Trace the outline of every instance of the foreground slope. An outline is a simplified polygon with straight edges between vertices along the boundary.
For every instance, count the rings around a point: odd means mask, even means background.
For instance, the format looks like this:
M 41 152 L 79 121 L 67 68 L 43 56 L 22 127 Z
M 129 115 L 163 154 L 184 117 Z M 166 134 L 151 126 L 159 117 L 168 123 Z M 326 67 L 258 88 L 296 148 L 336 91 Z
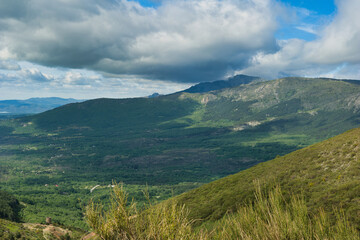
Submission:
M 195 219 L 213 220 L 221 218 L 228 210 L 235 210 L 238 206 L 243 205 L 254 198 L 254 180 L 259 180 L 263 188 L 270 188 L 276 184 L 280 185 L 285 194 L 291 193 L 298 194 L 303 193 L 308 206 L 311 210 L 322 208 L 331 213 L 333 207 L 339 208 L 343 208 L 350 217 L 350 220 L 358 226 L 360 225 L 360 128 L 357 128 L 335 137 L 322 142 L 291 153 L 282 157 L 278 157 L 270 161 L 259 164 L 251 168 L 238 173 L 210 183 L 176 197 L 179 202 L 186 205 L 191 211 L 191 217 Z

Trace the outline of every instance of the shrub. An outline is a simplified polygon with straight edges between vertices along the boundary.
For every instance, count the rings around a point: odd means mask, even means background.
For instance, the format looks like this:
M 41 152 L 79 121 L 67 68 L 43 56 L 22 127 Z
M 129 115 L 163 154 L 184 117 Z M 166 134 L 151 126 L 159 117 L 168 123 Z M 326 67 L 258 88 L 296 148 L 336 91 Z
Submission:
M 21 218 L 20 213 L 22 208 L 19 202 L 15 197 L 4 191 L 1 191 L 0 189 L 0 218 L 7 219 L 13 221 L 20 221 Z
M 122 239 L 126 240 L 145 239 L 194 239 L 191 226 L 191 221 L 188 220 L 188 212 L 184 206 L 179 206 L 174 202 L 168 205 L 161 205 L 149 207 L 141 212 L 138 211 L 135 203 L 130 203 L 128 206 L 128 196 L 122 187 L 116 186 L 111 197 L 111 202 L 108 210 L 105 212 L 103 206 L 91 202 L 86 211 L 86 218 L 88 223 L 102 239 L 111 240 Z

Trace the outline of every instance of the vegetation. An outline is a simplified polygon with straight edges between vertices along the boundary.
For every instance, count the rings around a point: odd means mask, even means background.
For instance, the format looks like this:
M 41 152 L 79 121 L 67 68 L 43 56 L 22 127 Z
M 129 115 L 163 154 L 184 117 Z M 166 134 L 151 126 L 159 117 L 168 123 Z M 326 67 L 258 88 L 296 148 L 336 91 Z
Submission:
M 55 224 L 48 225 L 31 223 L 21 223 L 13 222 L 8 220 L 0 219 L 0 239 L 9 240 L 21 239 L 22 240 L 64 240 L 81 239 L 85 232 L 81 230 L 74 228 L 70 228 Z
M 184 236 L 193 236 L 191 226 L 191 222 L 187 220 L 187 212 L 184 207 L 178 207 L 175 203 L 170 206 L 164 205 L 154 208 L 150 208 L 145 211 L 141 212 L 138 211 L 135 203 L 131 203 L 128 207 L 128 196 L 122 187 L 116 186 L 114 189 L 109 210 L 105 211 L 103 210 L 103 206 L 92 203 L 87 207 L 86 214 L 87 221 L 92 228 L 104 239 L 184 239 Z
M 24 206 L 24 221 L 43 223 L 46 217 L 52 217 L 55 222 L 82 228 L 86 228 L 83 218 L 84 207 L 91 198 L 107 203 L 113 180 L 124 183 L 124 187 L 141 205 L 146 202 L 140 191 L 148 184 L 152 202 L 159 202 L 212 181 L 249 168 L 257 164 L 283 155 L 359 126 L 359 109 L 358 102 L 360 86 L 352 83 L 325 79 L 290 78 L 264 82 L 257 82 L 204 93 L 179 93 L 155 98 L 121 99 L 100 99 L 67 105 L 41 114 L 14 119 L 0 121 L 0 188 L 15 195 Z M 230 181 L 228 191 L 222 199 L 220 191 L 213 191 L 214 196 L 198 199 L 189 205 L 190 215 L 208 219 L 219 219 L 232 206 L 236 198 L 250 199 L 251 191 L 241 187 Z M 293 187 L 297 190 L 302 186 L 313 189 L 322 188 L 314 180 L 290 180 L 288 186 L 281 186 L 287 190 Z M 336 205 L 342 197 L 332 192 L 327 196 L 319 195 L 313 202 L 325 200 L 330 207 L 334 198 Z M 205 203 L 194 211 L 192 207 L 199 199 Z M 276 166 L 280 173 L 285 171 L 287 164 L 281 161 L 282 166 Z M 296 165 L 300 170 L 307 164 L 289 165 L 293 172 Z M 356 182 L 346 181 L 351 189 L 356 189 Z M 348 193 L 344 184 L 341 193 L 354 194 L 352 190 Z M 269 171 L 269 176 L 275 176 L 285 183 L 280 176 Z M 337 184 L 326 189 L 337 191 Z M 249 180 L 260 176 L 249 174 Z M 264 169 L 258 172 L 265 176 Z M 259 165 L 256 169 L 266 168 Z M 335 177 L 329 173 L 329 179 Z M 244 181 L 243 186 L 250 186 Z
M 19 202 L 15 197 L 4 191 L 1 191 L 0 189 L 0 218 L 15 221 L 19 221 L 21 217 L 20 215 L 21 207 L 20 203 Z
M 88 206 L 86 213 L 87 220 L 92 229 L 103 239 L 109 240 L 122 239 L 148 239 L 220 239 L 249 239 L 253 240 L 292 239 L 360 239 L 359 233 L 349 222 L 343 212 L 335 209 L 336 217 L 335 223 L 331 223 L 328 214 L 320 209 L 317 216 L 309 215 L 307 207 L 302 197 L 292 196 L 290 202 L 286 202 L 279 186 L 264 194 L 258 186 L 255 196 L 255 201 L 240 209 L 237 213 L 226 216 L 212 226 L 212 230 L 208 230 L 204 227 L 195 229 L 184 205 L 180 205 L 171 199 L 171 204 L 166 205 L 154 206 L 140 212 L 136 208 L 136 203 L 127 204 L 127 195 L 122 188 L 117 186 L 114 191 L 109 209 L 105 212 L 102 205 L 92 204 Z
M 176 197 L 179 204 L 187 206 L 190 212 L 191 219 L 217 220 L 224 216 L 228 210 L 236 211 L 239 204 L 250 201 L 254 201 L 254 187 L 251 181 L 258 179 L 263 183 L 262 188 L 268 189 L 273 187 L 273 182 L 278 183 L 283 191 L 284 195 L 288 200 L 291 197 L 289 193 L 299 194 L 303 193 L 305 201 L 310 213 L 315 214 L 318 208 L 323 208 L 327 213 L 331 212 L 334 207 L 339 208 L 343 208 L 349 219 L 356 226 L 360 226 L 360 154 L 359 150 L 360 144 L 360 128 L 358 128 L 322 142 L 258 165 L 238 173 L 210 183 Z M 336 217 L 332 214 L 332 221 Z
M 18 239 L 39 240 L 46 240 L 43 236 L 42 231 L 38 229 L 31 230 L 26 228 L 23 224 L 14 222 L 8 220 L 0 219 L 0 239 L 13 240 Z
M 310 215 L 303 196 L 296 196 L 292 195 L 289 202 L 285 202 L 284 197 L 279 186 L 267 193 L 262 193 L 259 187 L 256 191 L 254 203 L 240 208 L 235 214 L 228 215 L 216 223 L 211 239 L 242 239 L 246 240 L 287 239 L 342 239 L 360 239 L 359 233 L 353 225 L 348 221 L 345 213 L 341 210 L 335 208 L 331 214 L 336 216 L 335 222 L 330 220 L 330 215 L 321 208 L 316 210 L 314 215 Z

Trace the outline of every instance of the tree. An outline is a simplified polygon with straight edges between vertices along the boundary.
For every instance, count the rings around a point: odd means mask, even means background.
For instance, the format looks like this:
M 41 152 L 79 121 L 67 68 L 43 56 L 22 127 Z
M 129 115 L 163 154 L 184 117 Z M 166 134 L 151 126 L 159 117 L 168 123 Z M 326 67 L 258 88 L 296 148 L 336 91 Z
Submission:
M 20 213 L 22 208 L 22 207 L 18 200 L 12 195 L 4 191 L 0 191 L 0 218 L 7 219 L 13 221 L 20 221 L 21 219 Z

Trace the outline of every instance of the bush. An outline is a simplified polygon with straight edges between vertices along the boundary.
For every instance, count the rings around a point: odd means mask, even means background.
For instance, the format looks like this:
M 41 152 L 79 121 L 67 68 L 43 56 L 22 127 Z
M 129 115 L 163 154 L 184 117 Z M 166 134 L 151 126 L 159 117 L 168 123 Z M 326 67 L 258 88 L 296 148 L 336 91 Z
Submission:
M 15 197 L 4 191 L 1 191 L 0 189 L 0 218 L 7 219 L 13 221 L 20 221 L 21 218 L 20 213 L 22 208 L 19 202 Z

